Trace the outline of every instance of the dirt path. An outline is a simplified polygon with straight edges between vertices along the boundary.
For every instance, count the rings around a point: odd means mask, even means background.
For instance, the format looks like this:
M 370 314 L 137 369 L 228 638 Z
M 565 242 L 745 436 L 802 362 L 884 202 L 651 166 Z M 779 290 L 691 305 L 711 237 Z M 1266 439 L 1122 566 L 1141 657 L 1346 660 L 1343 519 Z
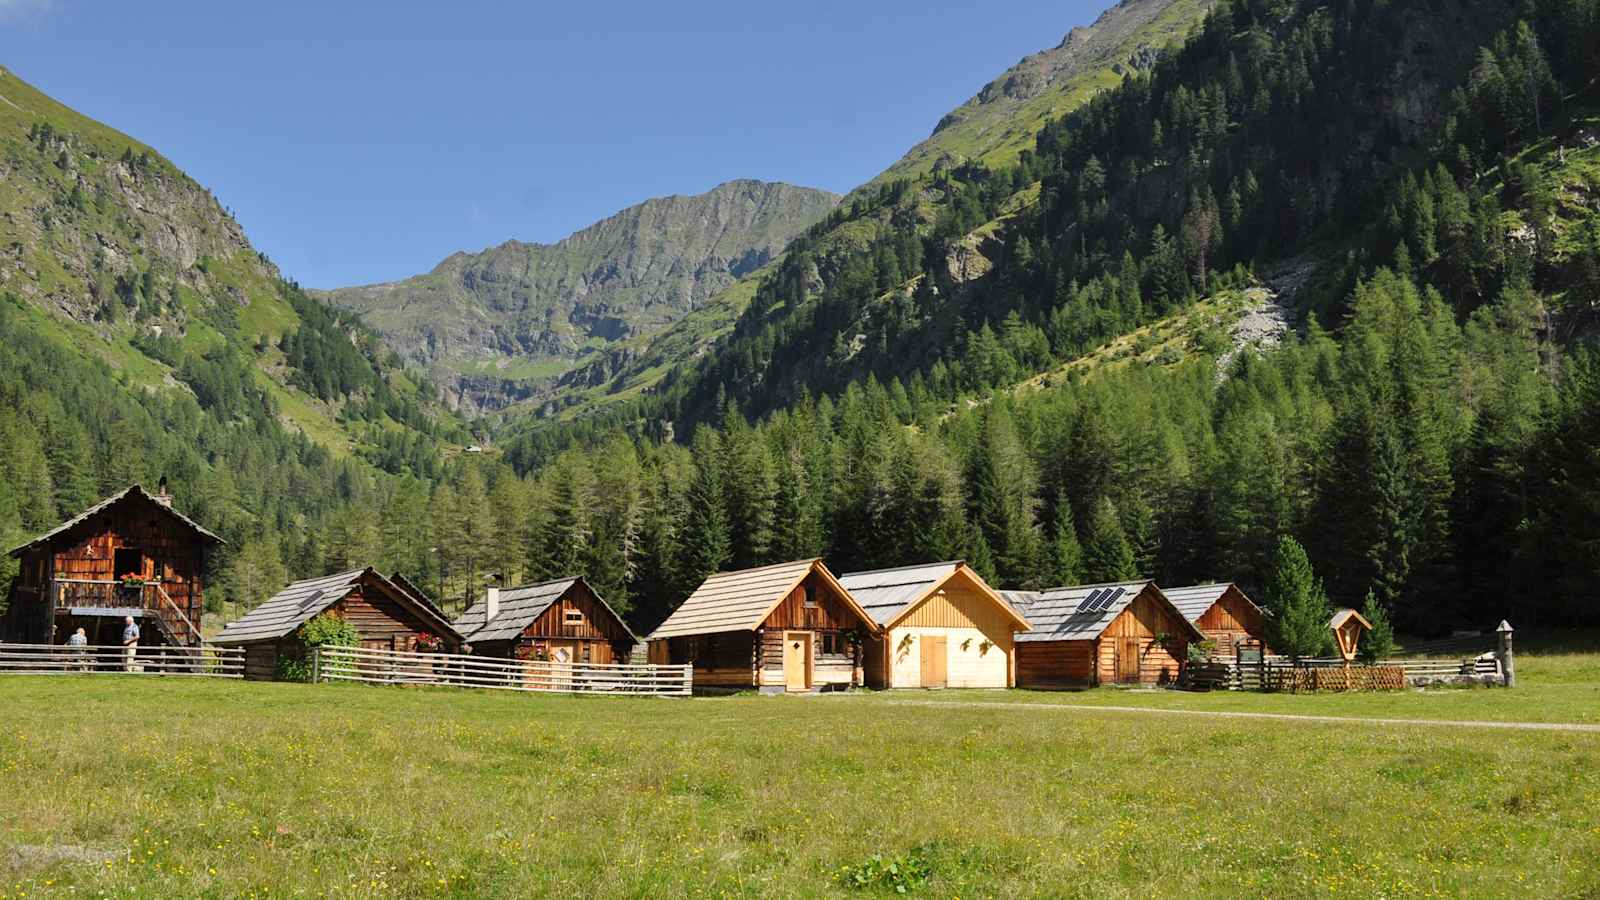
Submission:
M 891 700 L 890 704 L 934 707 L 1093 712 L 1143 713 L 1148 714 L 1348 724 L 1411 726 L 1565 732 L 1600 734 L 1600 724 L 1390 718 L 1184 709 L 1105 705 L 1042 703 L 987 703 L 979 701 Z

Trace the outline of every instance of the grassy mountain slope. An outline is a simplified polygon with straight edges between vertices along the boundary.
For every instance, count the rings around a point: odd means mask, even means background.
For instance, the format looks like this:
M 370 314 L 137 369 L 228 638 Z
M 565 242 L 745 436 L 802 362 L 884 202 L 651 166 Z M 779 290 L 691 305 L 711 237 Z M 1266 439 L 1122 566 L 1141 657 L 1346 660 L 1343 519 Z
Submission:
M 936 167 L 973 159 L 993 167 L 1013 163 L 1024 149 L 1031 148 L 1038 132 L 1050 121 L 1070 111 L 1098 91 L 1116 86 L 1127 72 L 1149 68 L 1162 48 L 1184 37 L 1212 2 L 1208 0 L 1123 0 L 1104 12 L 1091 26 L 1075 28 L 1057 46 L 1026 57 L 939 121 L 932 134 L 868 185 L 927 174 Z
M 825 215 L 838 201 L 836 194 L 788 185 L 738 179 L 700 195 L 654 198 L 615 214 L 550 246 L 512 241 L 476 254 L 455 253 L 428 273 L 397 282 L 335 290 L 323 295 L 334 305 L 355 311 L 409 361 L 425 365 L 456 389 L 460 403 L 490 409 L 538 392 L 540 383 L 559 376 L 578 361 L 618 343 L 652 336 L 702 307 L 742 277 L 766 264 L 793 236 Z
M 869 252 L 874 244 L 897 234 L 919 242 L 949 210 L 954 197 L 948 179 L 932 177 L 935 164 L 956 165 L 975 158 L 997 165 L 1012 162 L 1033 143 L 1044 124 L 1149 64 L 1197 23 L 1211 4 L 1208 0 L 1124 0 L 1087 28 L 1075 28 L 1060 45 L 1025 59 L 941 121 L 933 136 L 913 148 L 903 159 L 851 195 L 847 203 L 806 232 L 790 253 L 745 279 L 656 337 L 626 342 L 601 353 L 561 378 L 556 394 L 541 399 L 536 408 L 542 415 L 578 418 L 619 402 L 633 402 L 657 390 L 669 375 L 709 353 L 748 308 L 761 286 L 782 273 L 792 283 L 817 293 L 839 273 L 847 258 Z M 1037 201 L 1037 186 L 1021 184 L 1007 213 Z

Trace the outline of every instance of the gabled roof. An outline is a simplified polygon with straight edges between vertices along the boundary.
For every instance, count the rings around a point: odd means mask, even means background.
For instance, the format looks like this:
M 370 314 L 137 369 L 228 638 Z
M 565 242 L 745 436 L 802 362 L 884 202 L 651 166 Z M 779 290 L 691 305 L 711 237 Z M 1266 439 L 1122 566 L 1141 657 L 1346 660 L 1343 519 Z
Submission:
M 975 585 L 1024 630 L 1029 630 L 1029 623 L 1012 604 L 991 588 L 960 560 L 844 574 L 838 580 L 880 627 L 888 628 L 907 615 L 925 599 L 958 573 L 965 573 Z
M 120 492 L 100 501 L 54 529 L 10 550 L 9 556 L 20 556 L 25 552 L 44 544 L 82 524 L 97 514 L 126 499 L 142 499 L 161 512 L 174 518 L 181 524 L 195 532 L 201 539 L 210 543 L 221 544 L 225 543 L 221 538 L 172 508 L 146 491 L 138 484 L 134 484 Z
M 301 625 L 341 600 L 358 584 L 370 577 L 424 618 L 434 620 L 442 636 L 455 636 L 455 629 L 428 604 L 421 602 L 371 568 L 366 568 L 294 582 L 240 619 L 228 623 L 213 642 L 219 644 L 245 643 L 279 638 L 289 634 Z
M 1034 627 L 1032 632 L 1018 634 L 1015 639 L 1019 642 L 1090 640 L 1098 638 L 1123 611 L 1148 589 L 1154 589 L 1156 596 L 1176 613 L 1188 628 L 1192 637 L 1203 640 L 1204 636 L 1172 603 L 1152 581 L 1133 581 L 1057 588 L 1039 592 L 1027 603 L 1024 614 Z
M 1359 622 L 1367 631 L 1372 628 L 1371 623 L 1355 610 L 1350 608 L 1344 608 L 1335 612 L 1330 621 L 1330 628 L 1336 630 L 1352 618 Z
M 752 631 L 759 627 L 779 604 L 814 570 L 835 586 L 846 604 L 866 623 L 875 627 L 875 621 L 834 577 L 820 559 L 809 559 L 713 575 L 705 580 L 646 640 L 654 640 L 680 636 L 735 631 Z
M 579 582 L 583 582 L 600 605 L 617 621 L 632 640 L 639 640 L 622 619 L 581 576 L 506 589 L 500 593 L 498 614 L 491 620 L 485 621 L 487 600 L 472 604 L 453 625 L 468 642 L 484 642 L 514 639 Z
M 1040 592 L 1036 591 L 1014 590 L 1002 590 L 997 593 L 1020 614 L 1027 617 L 1029 606 L 1039 598 Z
M 403 575 L 396 573 L 389 576 L 389 582 L 404 591 L 418 603 L 425 606 L 436 616 L 441 619 L 448 619 L 441 606 L 422 589 Z
M 1164 588 L 1163 592 L 1190 622 L 1196 622 L 1231 588 L 1252 608 L 1265 617 L 1266 612 L 1256 604 L 1234 583 L 1214 583 L 1175 588 Z

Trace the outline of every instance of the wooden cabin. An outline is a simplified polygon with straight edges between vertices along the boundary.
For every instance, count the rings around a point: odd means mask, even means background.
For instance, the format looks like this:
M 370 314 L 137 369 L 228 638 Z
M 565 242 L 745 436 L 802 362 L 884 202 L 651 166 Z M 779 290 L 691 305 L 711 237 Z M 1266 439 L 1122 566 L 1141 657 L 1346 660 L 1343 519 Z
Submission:
M 85 629 L 91 645 L 120 645 L 124 618 L 131 615 L 140 622 L 142 644 L 193 646 L 201 642 L 206 557 L 211 548 L 224 542 L 219 537 L 175 510 L 164 483 L 155 495 L 136 484 L 98 503 L 53 530 L 9 551 L 21 562 L 5 615 L 0 618 L 0 640 L 18 643 L 63 643 L 79 626 Z
M 1030 631 L 1030 623 L 965 563 L 957 561 L 845 574 L 838 580 L 878 625 L 880 633 L 864 643 L 864 679 L 873 688 L 1006 688 L 1015 684 L 1014 633 Z
M 876 624 L 818 558 L 712 575 L 647 638 L 650 663 L 692 665 L 695 688 L 756 688 L 769 692 L 839 689 L 862 685 L 862 645 L 878 632 Z
M 1267 616 L 1264 610 L 1251 601 L 1235 583 L 1199 585 L 1162 590 L 1191 623 L 1195 625 L 1214 646 L 1212 653 L 1219 656 L 1235 656 L 1238 645 L 1242 643 L 1260 644 L 1264 649 L 1267 643 Z
M 213 643 L 245 648 L 245 677 L 260 680 L 275 679 L 281 659 L 300 656 L 305 649 L 295 634 L 301 625 L 323 612 L 334 612 L 356 625 L 362 648 L 413 652 L 420 636 L 431 636 L 442 644 L 443 652 L 459 652 L 462 638 L 432 604 L 420 601 L 370 567 L 289 584 L 286 588 L 238 620 L 228 623 Z
M 1206 638 L 1152 581 L 1058 588 L 1041 592 L 1014 592 L 1010 594 L 1034 630 L 1017 635 L 1017 685 L 1026 687 L 1117 684 L 1175 684 L 1187 660 L 1187 645 Z
M 473 654 L 508 659 L 529 659 L 582 663 L 607 664 L 626 663 L 639 639 L 581 576 L 501 590 L 495 586 L 487 587 L 484 599 L 469 608 L 454 624 Z

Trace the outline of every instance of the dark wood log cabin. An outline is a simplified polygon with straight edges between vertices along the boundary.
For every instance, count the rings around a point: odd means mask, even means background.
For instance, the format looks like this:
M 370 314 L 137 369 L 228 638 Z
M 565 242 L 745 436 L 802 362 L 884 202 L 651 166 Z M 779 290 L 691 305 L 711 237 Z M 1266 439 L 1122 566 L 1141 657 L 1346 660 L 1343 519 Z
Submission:
M 474 654 L 505 659 L 530 659 L 580 663 L 605 664 L 626 663 L 639 639 L 581 576 L 505 589 L 487 587 L 484 599 L 467 609 L 454 625 Z
M 1212 655 L 1234 656 L 1239 643 L 1257 643 L 1266 648 L 1266 613 L 1245 595 L 1235 583 L 1197 585 L 1163 591 L 1190 622 L 1194 624 L 1213 645 Z
M 46 534 L 10 551 L 10 555 L 20 559 L 20 572 L 13 585 L 6 614 L 0 621 L 0 640 L 18 643 L 62 643 L 79 627 L 85 628 L 90 644 L 120 645 L 124 617 L 131 615 L 140 621 L 141 643 L 192 646 L 201 642 L 206 553 L 223 542 L 219 537 L 173 509 L 164 485 L 154 496 L 136 484 L 104 500 Z
M 443 652 L 460 652 L 461 637 L 430 603 L 424 603 L 369 567 L 293 583 L 237 621 L 228 623 L 213 643 L 245 648 L 245 677 L 266 681 L 277 677 L 280 659 L 301 657 L 305 649 L 295 632 L 306 622 L 324 612 L 334 612 L 354 624 L 360 636 L 360 646 L 370 649 L 415 651 L 419 637 L 426 636 L 439 640 Z
M 1017 635 L 1017 684 L 1024 687 L 1117 684 L 1175 684 L 1187 659 L 1188 644 L 1205 638 L 1153 582 L 1130 582 L 1054 589 L 1037 593 L 1009 592 L 1006 598 L 1019 606 L 1034 630 Z
M 862 684 L 862 643 L 876 635 L 878 626 L 818 558 L 714 575 L 701 584 L 649 637 L 649 660 L 658 664 L 692 664 L 695 688 L 754 688 L 774 692 L 848 688 Z

